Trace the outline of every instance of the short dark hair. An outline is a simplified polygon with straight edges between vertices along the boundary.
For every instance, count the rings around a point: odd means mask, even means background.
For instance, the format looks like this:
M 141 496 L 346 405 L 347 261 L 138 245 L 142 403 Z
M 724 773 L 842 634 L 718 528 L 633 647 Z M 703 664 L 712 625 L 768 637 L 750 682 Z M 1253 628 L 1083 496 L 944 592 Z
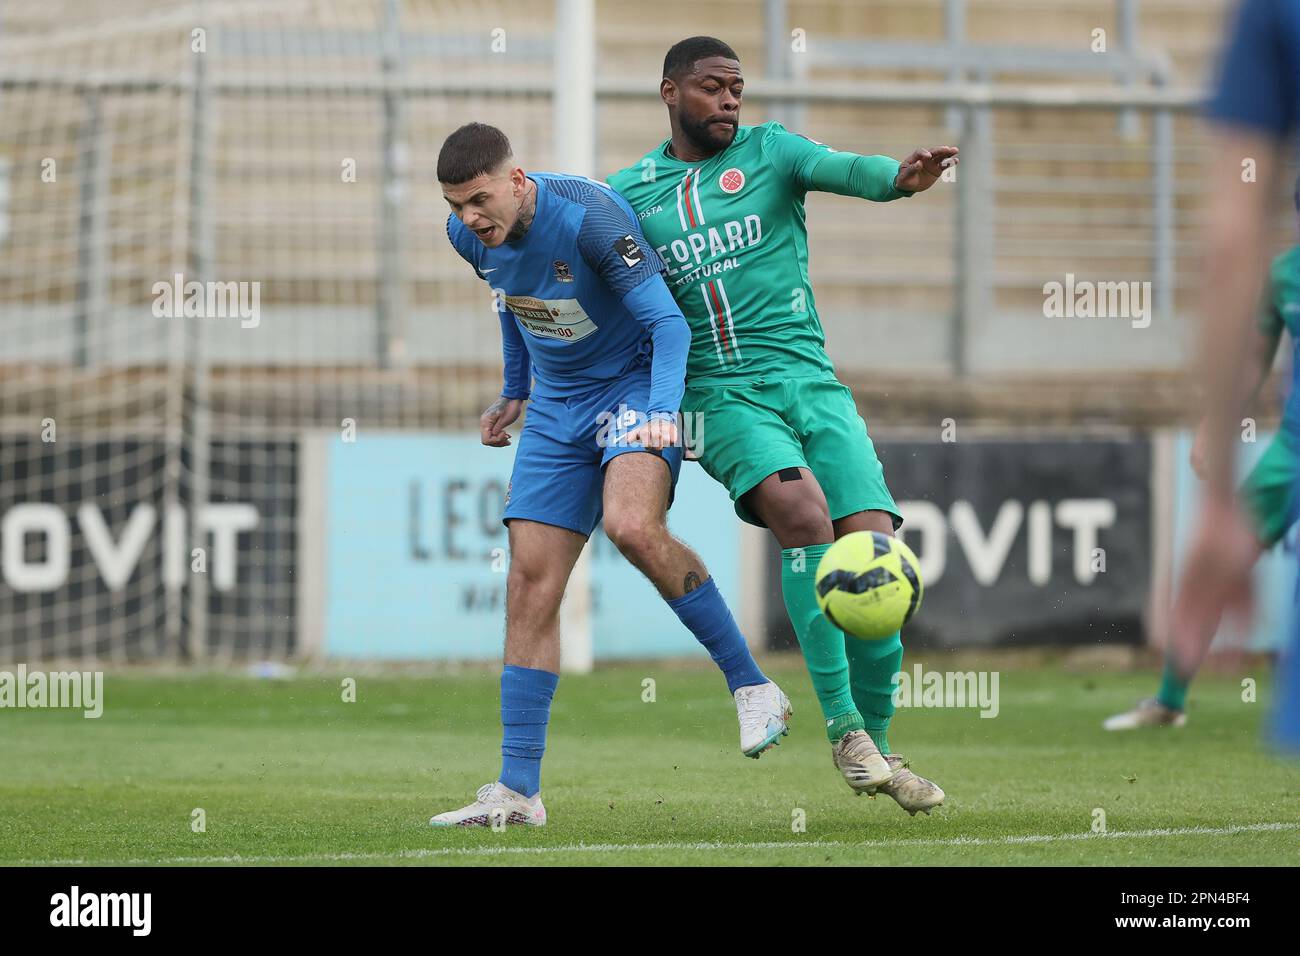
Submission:
M 728 44 L 716 38 L 707 36 L 694 36 L 682 40 L 672 46 L 666 54 L 663 67 L 663 76 L 675 80 L 684 74 L 691 71 L 699 60 L 712 57 L 724 57 L 739 62 L 738 56 Z
M 442 146 L 437 160 L 437 177 L 440 182 L 453 185 L 467 182 L 496 169 L 513 155 L 509 140 L 501 130 L 488 124 L 473 122 L 462 126 L 447 137 Z

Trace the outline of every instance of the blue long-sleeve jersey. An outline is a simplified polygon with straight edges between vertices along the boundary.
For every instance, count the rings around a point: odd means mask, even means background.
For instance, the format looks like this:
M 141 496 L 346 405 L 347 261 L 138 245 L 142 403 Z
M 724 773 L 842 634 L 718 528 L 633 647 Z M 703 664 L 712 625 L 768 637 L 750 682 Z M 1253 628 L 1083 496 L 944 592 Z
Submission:
M 664 264 L 644 238 L 629 203 L 604 184 L 582 177 L 550 173 L 529 173 L 537 188 L 536 209 L 530 228 L 521 239 L 488 249 L 454 214 L 447 219 L 447 234 L 454 248 L 496 292 L 501 313 L 505 398 L 528 398 L 530 390 L 540 398 L 564 397 L 618 379 L 637 366 L 651 361 L 650 408 L 637 410 L 650 415 L 676 415 L 681 401 L 690 336 L 688 326 L 663 279 Z

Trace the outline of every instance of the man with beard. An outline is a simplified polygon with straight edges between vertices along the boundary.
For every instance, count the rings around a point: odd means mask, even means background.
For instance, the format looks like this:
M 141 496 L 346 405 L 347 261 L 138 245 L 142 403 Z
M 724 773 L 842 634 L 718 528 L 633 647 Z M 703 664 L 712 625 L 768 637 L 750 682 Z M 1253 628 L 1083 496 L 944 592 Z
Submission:
M 876 642 L 849 638 L 819 610 L 813 578 L 820 559 L 835 539 L 859 530 L 894 534 L 902 520 L 851 392 L 835 378 L 809 284 L 804 199 L 808 191 L 826 191 L 885 203 L 928 189 L 958 157 L 955 146 L 916 150 L 901 163 L 888 157 L 839 152 L 773 124 L 739 126 L 744 80 L 735 51 L 713 37 L 691 37 L 674 45 L 666 55 L 660 93 L 668 111 L 672 135 L 634 165 L 608 180 L 634 207 L 646 238 L 667 264 L 666 280 L 692 331 L 683 413 L 701 416 L 709 434 L 699 459 L 708 474 L 728 488 L 740 519 L 772 530 L 783 550 L 782 593 L 825 718 L 835 765 L 856 793 L 886 792 L 913 815 L 943 803 L 943 790 L 909 770 L 903 757 L 892 753 L 885 735 L 894 711 L 893 678 L 902 665 L 900 634 Z

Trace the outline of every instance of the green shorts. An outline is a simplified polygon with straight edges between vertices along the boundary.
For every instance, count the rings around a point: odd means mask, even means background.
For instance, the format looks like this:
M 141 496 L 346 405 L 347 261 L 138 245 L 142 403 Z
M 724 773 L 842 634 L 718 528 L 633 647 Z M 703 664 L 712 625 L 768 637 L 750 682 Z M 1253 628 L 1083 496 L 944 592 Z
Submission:
M 1241 485 L 1240 498 L 1253 519 L 1262 544 L 1268 549 L 1279 541 L 1296 518 L 1295 497 L 1294 491 L 1297 478 L 1297 451 L 1292 440 L 1283 432 L 1278 432 Z
M 687 388 L 681 405 L 684 413 L 699 416 L 694 431 L 699 461 L 709 475 L 728 489 L 738 516 L 747 523 L 765 526 L 741 504 L 741 498 L 768 476 L 785 468 L 809 468 L 824 491 L 832 520 L 865 510 L 881 510 L 891 513 L 896 530 L 903 520 L 883 477 L 883 469 L 850 390 L 833 378 L 794 378 L 778 382 Z

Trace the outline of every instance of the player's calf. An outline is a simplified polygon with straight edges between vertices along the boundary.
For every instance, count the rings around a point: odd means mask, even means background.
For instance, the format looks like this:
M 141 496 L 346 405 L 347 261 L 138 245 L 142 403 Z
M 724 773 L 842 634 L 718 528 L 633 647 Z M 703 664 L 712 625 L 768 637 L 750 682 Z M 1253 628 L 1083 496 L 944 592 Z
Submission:
M 707 651 L 722 672 L 735 701 L 741 729 L 741 749 L 747 756 L 756 757 L 787 732 L 788 699 L 763 673 L 754 660 L 745 639 L 723 597 L 698 555 L 671 534 L 667 527 L 665 509 L 671 475 L 657 456 L 637 453 L 617 455 L 607 466 L 604 494 L 606 534 L 635 567 L 649 578 L 674 612 Z
M 505 663 L 500 680 L 500 697 L 502 770 L 497 782 L 481 787 L 474 802 L 460 809 L 440 814 L 430 820 L 432 826 L 544 825 L 547 816 L 538 795 L 551 704 L 558 682 L 559 658 L 558 610 L 567 578 L 585 540 L 575 532 L 537 522 L 517 519 L 508 522 L 513 561 L 507 587 L 507 625 Z

